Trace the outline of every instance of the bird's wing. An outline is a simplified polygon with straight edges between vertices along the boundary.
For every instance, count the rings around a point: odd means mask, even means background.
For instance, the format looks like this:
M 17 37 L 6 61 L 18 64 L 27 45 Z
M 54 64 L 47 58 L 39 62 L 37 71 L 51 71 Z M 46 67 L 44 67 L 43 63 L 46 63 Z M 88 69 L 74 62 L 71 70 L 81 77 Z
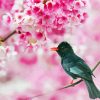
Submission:
M 78 60 L 77 63 L 77 64 L 83 68 L 84 66 L 84 69 L 88 70 L 86 71 L 92 74 L 92 71 L 91 70 L 84 60 L 78 56 L 76 56 Z
M 86 63 L 85 65 L 85 62 L 81 61 L 77 61 L 79 62 L 74 63 L 74 66 L 70 67 L 70 72 L 76 75 L 81 78 L 88 80 L 92 80 L 91 79 L 92 72 Z
M 83 61 L 81 60 L 80 62 L 80 59 L 77 63 L 77 64 L 80 68 L 88 73 L 92 74 L 92 72 L 88 65 L 86 64 L 84 60 Z

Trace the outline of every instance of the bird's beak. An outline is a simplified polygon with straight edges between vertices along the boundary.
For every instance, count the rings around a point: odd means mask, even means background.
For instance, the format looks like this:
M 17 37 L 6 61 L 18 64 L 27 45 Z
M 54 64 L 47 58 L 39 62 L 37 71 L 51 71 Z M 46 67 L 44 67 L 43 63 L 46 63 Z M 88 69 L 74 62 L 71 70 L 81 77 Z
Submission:
M 51 48 L 52 51 L 55 51 L 60 50 L 56 47 Z

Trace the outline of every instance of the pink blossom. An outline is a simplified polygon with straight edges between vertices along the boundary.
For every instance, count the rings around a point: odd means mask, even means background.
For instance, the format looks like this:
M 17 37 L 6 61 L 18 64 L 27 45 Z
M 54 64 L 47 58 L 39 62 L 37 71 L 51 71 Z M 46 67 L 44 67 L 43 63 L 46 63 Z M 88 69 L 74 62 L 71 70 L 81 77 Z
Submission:
M 3 9 L 7 11 L 11 10 L 14 4 L 14 1 L 16 0 L 8 0 L 6 3 L 6 0 L 0 0 L 0 9 Z

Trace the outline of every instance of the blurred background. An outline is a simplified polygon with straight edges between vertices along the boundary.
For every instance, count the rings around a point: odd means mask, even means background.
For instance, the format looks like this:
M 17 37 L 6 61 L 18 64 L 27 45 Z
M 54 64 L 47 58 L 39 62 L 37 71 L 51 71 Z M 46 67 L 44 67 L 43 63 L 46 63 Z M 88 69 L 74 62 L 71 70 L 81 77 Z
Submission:
M 82 82 L 76 86 L 61 90 L 56 90 L 70 84 L 72 78 L 66 74 L 62 67 L 60 62 L 60 58 L 56 52 L 52 52 L 49 48 L 57 46 L 62 41 L 68 41 L 72 46 L 74 50 L 77 55 L 84 59 L 91 69 L 95 66 L 100 59 L 100 0 L 89 0 L 88 2 L 84 0 L 71 0 L 69 3 L 69 0 L 12 0 L 0 0 L 0 35 L 1 39 L 6 37 L 12 32 L 16 29 L 16 32 L 4 42 L 0 42 L 0 96 L 0 100 L 75 100 L 73 99 L 80 100 L 90 100 L 85 84 Z M 97 87 L 100 89 L 100 68 L 98 67 L 94 72 L 95 77 L 94 81 Z M 38 95 L 42 95 L 43 96 L 38 96 Z M 43 95 L 42 94 L 46 94 L 47 95 Z M 100 99 L 95 99 L 98 100 Z

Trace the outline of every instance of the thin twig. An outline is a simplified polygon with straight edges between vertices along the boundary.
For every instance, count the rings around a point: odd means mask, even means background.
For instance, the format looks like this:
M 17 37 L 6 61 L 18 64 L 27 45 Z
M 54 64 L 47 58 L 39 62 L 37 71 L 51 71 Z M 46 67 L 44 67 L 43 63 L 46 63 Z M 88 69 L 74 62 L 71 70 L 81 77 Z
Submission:
M 1 39 L 1 42 L 5 42 L 7 40 L 13 35 L 17 32 L 15 31 L 14 31 L 8 35 L 4 38 Z
M 100 61 L 99 61 L 92 70 L 92 72 L 97 68 L 100 63 Z
M 72 87 L 82 82 L 83 80 L 81 78 L 80 80 L 74 83 L 63 87 L 56 90 L 55 91 L 61 90 L 65 89 L 66 88 Z M 47 93 L 43 93 L 39 94 L 33 97 L 31 97 L 31 99 L 35 99 L 34 98 L 43 96 L 49 94 Z M 100 63 L 100 61 L 99 61 L 92 70 L 92 72 L 94 72 L 96 68 L 97 68 Z M 52 92 L 51 90 L 50 92 Z M 53 91 L 53 92 L 54 92 L 54 91 Z
M 63 87 L 58 89 L 58 90 L 62 90 L 62 89 L 71 87 L 76 85 L 83 81 L 81 78 L 80 80 L 74 83 Z

